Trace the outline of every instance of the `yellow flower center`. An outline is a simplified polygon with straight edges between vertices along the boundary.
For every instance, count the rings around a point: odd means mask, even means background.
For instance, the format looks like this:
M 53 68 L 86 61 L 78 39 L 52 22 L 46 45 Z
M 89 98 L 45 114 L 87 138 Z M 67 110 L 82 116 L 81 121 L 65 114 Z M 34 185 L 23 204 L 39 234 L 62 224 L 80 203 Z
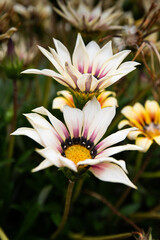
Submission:
M 152 123 L 147 126 L 145 126 L 145 131 L 147 134 L 148 135 L 152 138 L 156 136 L 160 135 L 160 124 L 156 124 Z
M 89 151 L 86 147 L 79 145 L 71 145 L 73 146 L 69 146 L 64 152 L 66 157 L 67 158 L 71 160 L 76 164 L 81 161 L 83 161 L 87 159 L 91 159 L 92 158 L 90 153 L 90 149 Z

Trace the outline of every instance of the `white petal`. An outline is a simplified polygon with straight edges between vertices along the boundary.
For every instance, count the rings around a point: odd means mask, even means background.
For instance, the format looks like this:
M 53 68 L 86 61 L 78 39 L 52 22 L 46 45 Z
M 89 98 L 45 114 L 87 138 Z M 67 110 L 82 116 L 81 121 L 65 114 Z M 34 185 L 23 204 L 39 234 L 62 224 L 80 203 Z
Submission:
M 113 163 L 121 167 L 123 170 L 123 172 L 124 170 L 127 174 L 128 172 L 126 168 L 126 164 L 125 161 L 121 160 L 117 160 L 111 157 L 106 157 L 108 158 L 104 157 L 106 158 L 89 159 L 87 159 L 83 161 L 78 162 L 77 166 L 78 164 L 78 166 L 83 165 L 89 165 L 91 166 L 96 165 L 101 163 L 105 163 L 110 162 L 108 163 Z
M 77 81 L 80 76 L 81 78 L 81 73 L 72 65 L 66 62 L 65 65 L 65 78 L 69 80 L 68 81 L 70 84 L 72 88 L 76 88 L 77 86 Z
M 72 139 L 73 137 L 77 138 L 81 136 L 81 132 L 83 123 L 84 116 L 82 111 L 81 110 L 76 108 L 72 108 L 68 106 L 64 106 L 63 111 L 64 119 L 70 133 Z
M 51 164 L 57 166 L 55 167 L 60 167 L 61 165 L 59 160 L 59 156 L 60 154 L 57 150 L 57 152 L 52 149 L 53 148 L 46 147 L 48 148 L 40 149 L 36 149 L 36 152 L 40 154 L 40 155 L 51 162 L 49 163 L 53 163 Z
M 59 156 L 59 160 L 61 164 L 61 167 L 66 167 L 70 169 L 75 172 L 77 172 L 77 167 L 74 162 L 69 159 L 62 156 Z
M 91 126 L 89 126 L 88 133 L 88 139 L 89 139 L 96 144 L 102 137 L 106 131 L 108 127 L 113 119 L 115 115 L 116 110 L 115 106 L 113 107 L 108 107 L 101 109 L 100 110 L 96 115 L 93 120 L 91 124 Z
M 78 35 L 75 48 L 73 54 L 73 65 L 82 73 L 86 73 L 88 71 L 89 63 L 89 57 L 87 52 L 82 38 L 80 34 L 78 34 Z
M 28 114 L 24 114 L 27 118 L 28 120 L 34 128 L 35 128 L 39 135 L 42 141 L 44 146 L 50 146 L 54 148 L 55 149 L 61 149 L 59 139 L 60 136 L 56 134 L 58 133 L 53 129 L 53 127 L 46 119 L 35 113 L 32 113 Z
M 93 99 L 87 102 L 82 111 L 83 111 L 84 115 L 83 133 L 81 134 L 86 138 L 87 138 L 88 130 L 95 116 L 97 115 L 101 108 L 100 104 L 95 97 Z
M 87 52 L 90 60 L 89 66 L 92 66 L 94 58 L 97 53 L 100 49 L 100 48 L 96 42 L 94 41 L 92 41 L 88 43 L 86 47 Z
M 54 78 L 56 81 L 65 86 L 68 87 L 70 86 L 66 79 L 61 75 L 49 69 L 38 70 L 36 69 L 28 69 L 20 73 L 31 74 L 38 74 Z
M 99 73 L 102 67 L 102 66 L 106 61 L 107 60 L 111 58 L 113 54 L 112 51 L 112 43 L 110 40 L 96 55 L 93 62 L 92 74 L 98 76 Z
M 127 129 L 122 130 L 115 132 L 117 133 L 114 133 L 107 137 L 103 140 L 96 146 L 96 149 L 99 153 L 100 152 L 106 148 L 115 144 L 122 141 L 126 138 L 128 134 L 131 130 L 135 130 L 137 128 L 129 128 Z
M 64 63 L 66 62 L 71 63 L 71 61 L 70 54 L 68 50 L 59 40 L 53 39 L 56 49 L 58 54 L 61 59 L 61 61 L 65 62 Z
M 37 47 L 40 49 L 40 50 L 48 59 L 53 65 L 60 73 L 63 73 L 64 69 L 63 62 L 62 63 L 58 56 L 54 49 L 50 48 L 50 50 L 52 49 L 53 51 L 51 53 L 44 48 L 40 46 Z
M 40 108 L 37 108 L 31 111 L 45 115 L 47 115 L 55 129 L 56 132 L 60 135 L 64 142 L 69 136 L 69 134 L 67 129 L 63 123 L 58 119 L 51 114 L 48 110 L 43 107 L 38 107 Z
M 77 172 L 77 168 L 74 162 L 69 159 L 68 159 L 64 157 L 60 154 L 57 152 L 55 152 L 52 148 L 48 148 L 48 147 L 44 149 L 38 149 L 36 150 L 38 153 L 49 161 L 51 165 L 54 165 L 58 167 L 66 167 L 76 172 Z
M 35 129 L 25 127 L 19 128 L 10 135 L 24 135 L 29 137 L 41 145 L 44 146 L 44 145 L 39 135 Z
M 131 144 L 127 144 L 125 145 L 113 147 L 109 147 L 111 148 L 106 149 L 98 154 L 96 157 L 96 158 L 107 157 L 108 157 L 123 151 L 134 150 L 142 151 L 142 148 L 138 146 Z
M 52 162 L 47 159 L 45 159 L 45 160 L 41 162 L 38 166 L 33 169 L 32 168 L 32 172 L 36 172 L 44 169 L 49 167 L 54 166 L 53 162 Z
M 99 179 L 103 181 L 106 181 L 118 183 L 122 183 L 133 188 L 137 188 L 136 187 L 129 179 L 123 170 L 117 165 L 113 163 L 103 163 L 93 166 L 89 169 L 93 174 L 95 176 Z

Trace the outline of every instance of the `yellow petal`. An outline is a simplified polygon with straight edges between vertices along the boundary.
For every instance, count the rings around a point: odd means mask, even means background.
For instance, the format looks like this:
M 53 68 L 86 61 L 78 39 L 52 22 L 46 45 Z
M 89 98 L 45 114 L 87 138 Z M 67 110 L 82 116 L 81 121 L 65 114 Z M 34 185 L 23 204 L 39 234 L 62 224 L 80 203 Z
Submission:
M 130 124 L 128 120 L 124 120 L 120 121 L 120 123 L 118 125 L 118 129 L 120 129 L 127 125 L 131 126 L 130 125 Z
M 106 107 L 117 106 L 118 104 L 117 103 L 117 99 L 113 97 L 110 97 L 105 100 L 106 101 L 100 102 L 102 108 Z
M 145 109 L 140 103 L 136 103 L 133 107 L 134 111 L 137 113 L 138 117 L 141 121 L 144 126 L 146 122 L 148 125 L 150 123 L 150 119 L 148 113 L 148 111 L 147 113 Z
M 160 144 L 160 135 L 155 137 L 154 138 L 154 139 L 159 146 Z
M 159 105 L 156 101 L 152 100 L 151 102 L 151 100 L 147 100 L 145 104 L 145 108 L 148 113 L 149 117 L 150 115 L 150 120 L 154 122 L 156 125 L 159 121 L 160 117 L 160 110 Z
M 134 131 L 130 131 L 128 134 L 128 138 L 131 140 L 135 140 L 139 134 L 144 134 L 140 131 L 136 130 Z
M 140 146 L 143 150 L 145 152 L 149 149 L 153 141 L 150 139 L 146 137 L 138 137 L 136 140 L 136 145 Z

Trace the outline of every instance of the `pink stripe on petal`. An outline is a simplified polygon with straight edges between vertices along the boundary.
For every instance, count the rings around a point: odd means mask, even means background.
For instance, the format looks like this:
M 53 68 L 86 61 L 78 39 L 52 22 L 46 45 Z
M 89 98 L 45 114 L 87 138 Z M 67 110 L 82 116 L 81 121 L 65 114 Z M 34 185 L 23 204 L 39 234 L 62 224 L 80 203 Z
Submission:
M 78 68 L 79 72 L 81 72 L 83 75 L 84 71 L 84 65 L 78 64 Z
M 103 69 L 103 70 L 99 76 L 97 77 L 100 79 L 107 75 L 110 71 L 111 70 L 109 70 L 105 72 L 105 69 Z
M 95 142 L 94 141 L 97 135 L 96 130 L 94 130 L 90 138 L 91 142 Z
M 91 73 L 92 71 L 92 66 L 93 65 L 89 66 L 88 71 L 88 73 Z
M 86 138 L 87 138 L 88 131 L 88 127 L 86 126 L 84 130 L 83 137 Z
M 74 130 L 73 128 L 73 134 L 75 138 L 78 138 L 79 136 L 79 128 L 75 128 Z
M 97 68 L 94 74 L 95 77 L 97 78 L 99 74 L 100 70 L 100 68 Z

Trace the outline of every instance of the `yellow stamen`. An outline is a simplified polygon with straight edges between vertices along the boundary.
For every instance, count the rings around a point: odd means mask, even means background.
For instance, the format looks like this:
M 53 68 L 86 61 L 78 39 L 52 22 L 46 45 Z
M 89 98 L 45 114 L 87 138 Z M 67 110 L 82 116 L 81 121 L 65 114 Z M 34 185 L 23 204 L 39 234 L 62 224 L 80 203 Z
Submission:
M 71 160 L 76 164 L 81 161 L 83 161 L 87 159 L 91 159 L 92 158 L 90 152 L 86 147 L 79 145 L 73 145 L 69 147 L 65 150 L 65 154 L 66 158 L 67 158 Z

